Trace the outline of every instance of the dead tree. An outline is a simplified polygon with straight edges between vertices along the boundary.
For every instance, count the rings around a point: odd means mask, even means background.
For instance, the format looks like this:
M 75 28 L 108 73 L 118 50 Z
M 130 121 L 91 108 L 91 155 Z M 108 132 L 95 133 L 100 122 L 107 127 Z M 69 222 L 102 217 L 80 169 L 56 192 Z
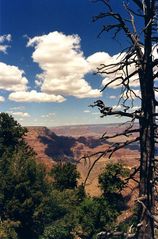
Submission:
M 94 22 L 100 19 L 105 20 L 111 18 L 111 24 L 105 24 L 102 29 L 101 33 L 106 32 L 113 31 L 114 35 L 114 38 L 118 37 L 119 33 L 124 34 L 130 44 L 125 50 L 124 48 L 118 57 L 119 62 L 109 64 L 105 62 L 97 68 L 97 73 L 107 76 L 114 76 L 104 85 L 103 92 L 112 84 L 122 87 L 119 103 L 122 103 L 122 110 L 116 110 L 113 108 L 105 106 L 103 101 L 99 100 L 95 102 L 92 106 L 96 106 L 100 111 L 102 117 L 116 115 L 129 118 L 130 119 L 130 123 L 124 132 L 111 136 L 110 137 L 116 137 L 123 135 L 128 139 L 123 143 L 121 142 L 115 143 L 109 147 L 106 151 L 98 152 L 98 156 L 97 158 L 91 167 L 89 173 L 99 159 L 108 154 L 110 158 L 116 151 L 125 146 L 137 141 L 140 145 L 140 162 L 139 169 L 135 169 L 135 172 L 140 171 L 139 184 L 139 197 L 137 201 L 139 205 L 139 221 L 137 227 L 136 233 L 134 238 L 143 239 L 155 239 L 154 230 L 157 216 L 156 215 L 155 199 L 156 197 L 155 190 L 157 182 L 157 165 L 155 155 L 157 132 L 157 120 L 158 114 L 156 110 L 158 103 L 156 99 L 155 94 L 158 89 L 156 85 L 156 80 L 158 76 L 157 65 L 158 67 L 158 59 L 152 55 L 156 48 L 158 39 L 157 32 L 157 0 L 137 0 L 117 1 L 116 5 L 121 2 L 125 12 L 126 12 L 126 17 L 115 11 L 112 6 L 110 0 L 100 0 L 103 2 L 105 10 L 94 18 Z M 135 97 L 140 100 L 140 109 L 134 110 L 133 106 Z M 137 82 L 140 94 L 133 89 L 133 84 Z M 101 139 L 105 139 L 110 138 L 105 133 Z M 128 136 L 137 133 L 136 137 L 132 139 Z M 137 20 L 140 19 L 139 24 L 142 24 L 142 27 L 137 27 Z M 134 68 L 131 72 L 130 68 L 131 64 Z M 134 127 L 136 120 L 138 127 Z

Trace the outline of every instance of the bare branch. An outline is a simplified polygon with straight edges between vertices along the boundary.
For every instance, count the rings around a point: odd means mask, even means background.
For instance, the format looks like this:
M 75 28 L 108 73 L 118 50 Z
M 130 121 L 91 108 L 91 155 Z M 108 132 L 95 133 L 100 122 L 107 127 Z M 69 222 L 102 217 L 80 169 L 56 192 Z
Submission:
M 131 42 L 137 53 L 137 55 L 140 61 L 141 61 L 142 57 L 143 57 L 143 53 L 138 39 L 139 39 L 137 35 L 133 34 L 129 29 L 124 20 L 119 13 L 117 13 L 113 12 L 111 7 L 108 3 L 104 3 L 108 6 L 109 10 L 109 12 L 99 14 L 99 15 L 94 18 L 94 22 L 95 21 L 102 18 L 111 17 L 117 21 L 120 25 L 121 30 L 123 30 L 126 35 L 131 41 Z
M 119 85 L 124 84 L 126 81 L 131 80 L 129 79 L 138 74 L 138 70 L 137 70 L 133 72 L 129 75 L 126 76 L 128 77 L 119 76 L 115 78 L 106 84 L 101 91 L 104 91 L 108 86 L 114 82 L 116 82 L 116 81 L 121 79 L 122 81 L 123 82 L 117 84 Z M 106 74 L 110 74 L 112 73 L 110 73 L 109 73 L 107 70 Z M 116 71 L 111 72 L 113 73 L 114 72 Z
M 140 119 L 141 117 L 141 113 L 138 111 L 136 111 L 132 113 L 130 113 L 122 111 L 114 111 L 113 112 L 112 107 L 105 107 L 104 103 L 102 102 L 104 101 L 98 100 L 92 105 L 89 106 L 94 107 L 96 107 L 97 106 L 101 113 L 102 114 L 101 117 L 115 115 L 117 115 L 136 119 Z
M 118 151 L 119 150 L 122 148 L 126 147 L 126 146 L 131 144 L 140 140 L 140 137 L 138 137 L 132 140 L 127 141 L 123 143 L 118 144 L 120 143 L 115 143 L 114 148 L 109 150 L 108 153 L 110 153 L 109 158 L 111 158 L 114 152 Z
M 92 154 L 89 156 L 87 157 L 93 157 L 97 155 L 99 155 L 94 161 L 91 166 L 89 170 L 85 180 L 84 182 L 84 186 L 85 186 L 91 172 L 97 162 L 103 157 L 107 155 L 109 155 L 108 158 L 111 158 L 114 152 L 115 152 L 126 146 L 127 146 L 135 142 L 139 141 L 140 138 L 138 137 L 132 140 L 127 141 L 122 143 L 115 143 L 110 146 L 109 147 L 108 149 L 104 151 L 100 151 L 96 153 Z M 81 158 L 81 160 L 84 159 L 86 159 L 87 156 L 85 156 Z
M 100 138 L 106 140 L 114 138 L 121 136 L 129 137 L 130 136 L 134 133 L 136 133 L 140 132 L 140 129 L 133 129 L 131 130 L 126 130 L 120 133 L 115 134 L 110 136 L 109 135 L 105 136 L 107 134 L 102 134 L 104 135 Z
M 145 210 L 147 215 L 153 219 L 157 224 L 158 222 L 158 216 L 154 215 L 148 210 L 146 206 L 143 202 L 143 201 L 139 199 L 135 200 L 140 204 L 141 204 L 144 209 Z
M 129 13 L 131 21 L 130 19 L 130 21 L 133 28 L 133 31 L 136 36 L 137 32 L 137 31 L 135 23 L 134 17 L 130 9 L 129 9 L 127 4 L 125 3 L 124 2 L 124 6 L 127 12 Z
M 134 3 L 142 10 L 143 10 L 143 5 L 141 1 L 139 0 L 133 0 Z
M 153 75 L 153 79 L 154 79 L 158 78 L 158 71 L 157 73 Z
M 129 175 L 129 177 L 125 179 L 126 183 L 130 182 L 128 181 L 131 180 L 132 180 L 136 182 L 137 183 L 138 183 L 140 182 L 133 177 L 140 171 L 140 167 L 137 168 L 134 168 L 133 172 Z
M 125 233 L 120 231 L 116 231 L 114 232 L 101 232 L 97 234 L 97 239 L 101 239 L 106 238 L 104 239 L 110 238 L 108 239 L 112 238 L 117 237 L 115 238 L 121 237 L 121 238 L 123 237 L 127 239 L 134 239 L 135 237 L 135 233 Z

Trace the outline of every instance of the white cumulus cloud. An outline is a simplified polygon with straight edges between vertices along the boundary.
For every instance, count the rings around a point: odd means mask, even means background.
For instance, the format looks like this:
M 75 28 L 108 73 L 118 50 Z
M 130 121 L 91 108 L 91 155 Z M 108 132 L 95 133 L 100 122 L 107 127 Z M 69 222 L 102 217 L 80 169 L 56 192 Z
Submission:
M 63 96 L 59 95 L 52 95 L 52 94 L 50 95 L 45 93 L 34 91 L 36 90 L 33 90 L 29 92 L 24 91 L 14 92 L 10 93 L 9 98 L 10 100 L 18 102 L 61 102 L 65 101 L 65 98 Z
M 6 64 L 2 62 L 0 62 L 0 89 L 4 90 L 13 91 L 25 91 L 27 89 L 27 85 L 28 81 L 24 75 L 24 71 L 19 69 L 17 66 L 9 65 Z
M 25 110 L 25 107 L 23 106 L 18 106 L 14 107 L 11 107 L 10 110 L 13 111 L 21 110 Z
M 40 68 L 42 69 L 42 73 L 37 76 L 36 84 L 40 87 L 41 91 L 48 94 L 59 94 L 65 96 L 74 96 L 79 98 L 96 97 L 102 96 L 98 89 L 92 89 L 91 85 L 84 79 L 85 75 L 91 71 L 91 67 L 89 63 L 85 58 L 80 48 L 80 39 L 78 35 L 66 35 L 62 33 L 56 31 L 48 34 L 37 37 L 37 36 L 29 40 L 27 46 L 31 46 L 35 48 L 35 49 L 32 55 L 33 61 L 39 64 Z
M 106 72 L 104 67 L 103 71 L 105 71 L 101 74 L 104 79 L 103 78 L 102 84 L 103 86 L 107 84 L 116 78 L 118 78 L 117 80 L 108 85 L 109 88 L 113 88 L 113 89 L 122 87 L 122 79 L 119 79 L 119 77 L 123 77 L 123 78 L 127 77 L 126 71 L 126 67 L 123 67 L 123 69 L 117 70 L 118 66 L 116 66 L 114 65 L 122 61 L 126 56 L 126 52 L 115 54 L 117 55 L 110 55 L 106 52 L 96 52 L 87 58 L 87 60 L 91 66 L 91 70 L 96 71 L 97 71 L 97 68 L 100 68 L 106 66 Z M 133 75 L 135 76 L 130 77 L 129 83 L 130 87 L 135 88 L 139 87 L 139 79 L 138 74 Z M 137 70 L 136 64 L 135 63 L 131 63 L 128 67 L 128 75 L 129 75 L 133 73 Z M 152 54 L 153 59 L 158 59 L 158 49 L 157 45 L 153 45 L 153 49 Z M 158 70 L 158 68 L 156 65 L 154 68 L 154 69 L 155 74 Z M 142 50 L 143 51 L 144 51 L 143 47 Z M 112 72 L 115 71 L 116 69 L 116 72 Z
M 108 68 L 103 74 L 101 74 L 104 79 L 103 78 L 102 84 L 103 86 L 107 84 L 114 79 L 118 77 L 125 77 L 125 68 L 124 66 L 124 71 L 122 70 L 117 70 L 116 72 L 112 72 L 118 68 L 118 66 L 114 66 L 114 63 L 115 64 L 119 63 L 125 56 L 126 54 L 125 52 L 120 54 L 121 53 L 111 56 L 105 52 L 96 52 L 87 58 L 87 60 L 91 66 L 92 70 L 95 71 L 96 71 L 98 67 L 103 67 L 103 63 L 105 66 L 112 65 L 113 65 L 113 66 Z M 136 75 L 130 78 L 130 80 L 129 85 L 132 87 L 137 87 L 139 86 L 138 75 Z M 118 78 L 117 81 L 114 81 L 107 87 L 112 88 L 117 88 L 122 87 L 121 81 L 122 82 L 121 78 Z M 135 64 L 131 64 L 128 68 L 128 76 L 136 70 Z
M 112 95 L 108 98 L 113 99 L 117 99 L 117 96 L 113 95 Z
M 112 106 L 113 110 L 117 111 L 115 110 L 121 110 L 122 108 L 122 106 L 120 105 L 116 105 Z
M 42 118 L 51 118 L 55 116 L 57 114 L 53 113 L 49 113 L 47 114 L 41 115 Z
M 4 102 L 5 100 L 6 99 L 2 96 L 0 96 L 0 102 Z
M 27 118 L 30 117 L 30 114 L 26 112 L 22 112 L 18 111 L 20 112 L 7 112 L 13 115 L 14 116 L 19 117 L 23 117 Z
M 12 91 L 23 91 L 27 90 L 27 86 L 28 80 L 26 79 L 24 71 L 20 69 L 16 66 L 7 64 L 3 62 L 0 62 L 0 88 L 1 90 Z M 6 53 L 7 49 L 9 46 L 4 44 L 6 41 L 9 42 L 11 41 L 11 36 L 9 33 L 8 35 L 4 35 L 0 36 L 0 52 Z
M 0 43 L 2 43 L 6 41 L 9 41 L 7 42 L 11 41 L 11 34 L 6 34 L 8 35 L 1 35 L 0 38 Z
M 91 111 L 89 110 L 85 110 L 82 112 L 87 113 L 91 113 Z
M 7 34 L 9 35 L 1 35 L 0 38 L 0 52 L 7 53 L 7 48 L 10 46 L 5 44 L 4 46 L 3 44 L 7 41 L 8 42 L 12 41 L 11 40 L 11 34 Z
M 7 53 L 7 48 L 10 46 L 4 45 L 0 45 L 0 52 Z
M 134 90 L 134 89 L 131 91 L 129 91 L 122 94 L 121 97 L 123 97 L 125 100 L 126 98 L 131 99 L 140 98 L 141 97 L 141 93 L 140 90 Z

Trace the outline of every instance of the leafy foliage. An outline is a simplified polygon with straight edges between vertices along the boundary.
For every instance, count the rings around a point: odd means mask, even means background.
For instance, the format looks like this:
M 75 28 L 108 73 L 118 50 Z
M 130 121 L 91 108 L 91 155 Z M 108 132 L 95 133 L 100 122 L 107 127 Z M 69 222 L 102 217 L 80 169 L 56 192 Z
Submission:
M 35 160 L 31 157 L 25 154 L 25 148 L 21 148 L 15 151 L 11 156 L 9 153 L 5 154 L 1 157 L 0 164 L 0 176 L 1 180 L 0 195 L 0 212 L 2 218 L 9 218 L 15 221 L 19 221 L 20 225 L 18 229 L 19 234 L 23 235 L 20 237 L 24 238 L 30 236 L 36 232 L 34 225 L 34 220 L 33 216 L 41 202 L 42 202 L 47 189 L 47 186 L 45 180 L 45 173 L 41 166 L 36 164 Z
M 98 180 L 100 185 L 100 187 L 103 192 L 103 194 L 107 201 L 114 206 L 115 206 L 116 210 L 120 211 L 124 209 L 125 209 L 125 204 L 124 199 L 121 193 L 121 192 L 126 185 L 125 182 L 125 177 L 126 179 L 129 175 L 129 170 L 120 163 L 110 163 L 108 164 L 107 164 L 104 170 L 99 176 Z
M 0 156 L 2 155 L 5 150 L 13 150 L 19 146 L 23 141 L 24 144 L 23 137 L 24 135 L 27 131 L 27 129 L 21 126 L 18 122 L 14 120 L 14 118 L 6 113 L 0 113 Z
M 79 208 L 78 215 L 78 223 L 80 227 L 82 238 L 88 239 L 95 238 L 96 234 L 97 233 L 101 230 L 109 230 L 113 228 L 114 224 L 115 221 L 118 215 L 118 212 L 113 205 L 110 205 L 107 200 L 106 200 L 102 197 L 100 198 L 85 198 L 85 199 L 81 204 Z
M 129 170 L 126 168 L 120 163 L 111 163 L 107 164 L 103 172 L 100 174 L 99 179 L 99 183 L 101 188 L 105 195 L 107 194 L 118 193 L 123 189 L 125 185 L 124 178 L 128 176 L 129 174 Z
M 18 239 L 17 234 L 15 230 L 17 227 L 18 229 L 19 223 L 20 222 L 16 222 L 9 220 L 4 220 L 6 221 L 1 221 L 0 224 L 0 238 L 3 239 Z
M 51 172 L 52 175 L 54 179 L 54 184 L 53 182 L 54 187 L 60 190 L 69 189 L 75 189 L 73 188 L 77 187 L 77 180 L 79 177 L 79 173 L 77 172 L 76 165 L 69 163 L 66 163 L 62 164 L 58 164 L 54 166 Z
M 77 209 L 80 204 L 80 196 L 78 195 L 78 191 L 77 189 L 73 190 L 69 189 L 63 190 L 62 191 L 53 189 L 51 193 L 53 198 L 55 195 L 55 199 L 58 206 L 58 211 L 56 215 L 57 216 L 54 221 L 48 221 L 43 234 L 41 238 L 43 239 L 62 238 L 60 239 L 65 238 L 69 239 L 74 238 L 75 228 L 78 222 L 78 218 Z
M 72 239 L 74 238 L 72 234 L 71 233 L 71 226 L 70 228 L 62 222 L 58 222 L 58 220 L 56 223 L 47 227 L 46 228 L 43 235 L 39 238 L 42 239 L 58 239 L 56 238 L 61 239 Z
M 123 166 L 117 165 L 107 166 L 105 170 L 99 179 L 102 189 L 106 195 L 106 197 L 91 198 L 86 195 L 83 185 L 77 186 L 77 182 L 79 175 L 75 165 L 68 163 L 54 165 L 51 174 L 52 179 L 48 180 L 47 174 L 43 166 L 36 163 L 36 156 L 32 149 L 25 143 L 23 137 L 27 129 L 22 127 L 9 115 L 0 113 L 0 143 L 3 149 L 0 154 L 0 213 L 1 217 L 0 228 L 0 238 L 5 239 L 63 239 L 74 239 L 78 236 L 84 239 L 90 239 L 95 238 L 97 233 L 101 230 L 108 230 L 114 226 L 119 211 L 115 204 L 109 203 L 107 194 L 117 192 L 122 188 L 123 183 L 122 178 L 125 174 Z M 118 180 L 117 184 L 115 180 Z

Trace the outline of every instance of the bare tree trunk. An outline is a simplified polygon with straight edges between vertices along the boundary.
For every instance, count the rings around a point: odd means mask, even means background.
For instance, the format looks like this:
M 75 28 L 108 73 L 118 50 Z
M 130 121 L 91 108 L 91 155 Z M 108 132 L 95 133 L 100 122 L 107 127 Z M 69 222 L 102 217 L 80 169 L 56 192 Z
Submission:
M 158 59 L 152 59 L 152 51 L 153 46 L 157 46 L 158 39 L 157 32 L 157 24 L 158 18 L 156 13 L 157 9 L 156 4 L 158 0 L 135 0 L 131 1 L 137 6 L 137 10 L 133 10 L 130 4 L 130 1 L 123 1 L 123 5 L 126 11 L 130 16 L 128 20 L 129 24 L 127 23 L 127 19 L 123 18 L 119 13 L 113 10 L 113 4 L 108 1 L 104 0 L 107 11 L 96 17 L 95 20 L 105 18 L 112 18 L 113 22 L 110 24 L 104 25 L 102 32 L 108 32 L 114 29 L 114 38 L 122 31 L 131 43 L 131 45 L 126 52 L 126 56 L 120 60 L 120 63 L 106 64 L 101 65 L 98 69 L 98 73 L 105 74 L 107 77 L 116 73 L 116 77 L 106 84 L 103 89 L 104 90 L 114 83 L 118 83 L 118 86 L 122 84 L 126 98 L 123 102 L 124 110 L 116 111 L 112 108 L 106 107 L 102 101 L 96 101 L 94 105 L 99 107 L 102 116 L 113 115 L 117 115 L 132 118 L 131 124 L 138 119 L 139 121 L 139 129 L 136 130 L 140 135 L 132 142 L 137 142 L 138 139 L 140 143 L 140 168 L 139 197 L 138 201 L 139 205 L 139 221 L 136 234 L 136 239 L 154 239 L 155 199 L 155 195 L 154 191 L 155 187 L 155 158 L 154 160 L 155 152 L 155 146 L 156 134 L 154 131 L 157 129 L 155 117 L 158 117 L 158 113 L 155 113 L 155 106 L 158 106 L 158 103 L 155 98 L 155 90 L 158 89 L 154 87 L 154 79 L 158 78 L 158 73 L 154 68 L 158 63 Z M 139 83 L 141 94 L 141 109 L 132 113 L 128 112 L 128 108 L 126 104 L 129 98 L 127 93 L 133 93 L 133 89 L 131 87 L 130 82 L 132 82 L 132 77 L 139 75 Z M 113 145 L 107 150 L 101 153 L 92 166 L 90 171 L 99 158 L 110 152 L 110 158 L 114 151 L 115 152 L 133 141 L 128 140 L 123 144 L 118 143 Z M 137 17 L 141 17 L 141 31 L 140 33 L 136 26 L 136 21 Z M 131 64 L 135 64 L 136 69 L 132 74 L 128 70 Z M 121 133 L 126 136 L 130 133 L 131 127 Z M 122 69 L 124 73 L 121 76 L 117 73 Z M 115 138 L 121 134 L 115 134 Z M 121 97 L 119 102 L 121 101 L 122 97 Z
M 140 139 L 141 154 L 140 171 L 140 197 L 144 199 L 140 205 L 140 216 L 139 214 L 140 219 L 140 223 L 141 225 L 138 231 L 138 235 L 137 238 L 140 239 L 154 239 L 154 223 L 153 218 L 147 213 L 147 209 L 151 214 L 152 215 L 154 215 L 154 187 L 153 183 L 154 161 L 154 153 L 155 149 L 154 140 L 154 125 L 153 118 L 149 112 L 148 112 L 146 116 L 140 123 L 141 128 Z
M 142 100 L 142 109 L 143 117 L 139 120 L 140 126 L 140 150 L 141 154 L 140 163 L 140 184 L 139 191 L 140 197 L 144 197 L 144 200 L 140 206 L 140 224 L 142 224 L 138 230 L 137 239 L 154 239 L 154 223 L 153 218 L 149 215 L 154 215 L 154 209 L 155 205 L 154 198 L 154 165 L 155 143 L 155 132 L 154 134 L 155 128 L 155 116 L 154 118 L 155 111 L 155 107 L 154 84 L 153 80 L 152 57 L 152 42 L 151 37 L 152 33 L 152 29 L 150 21 L 152 18 L 153 10 L 151 5 L 150 7 L 150 1 L 146 0 L 145 2 L 146 6 L 146 11 L 145 26 L 150 25 L 145 31 L 144 34 L 145 43 L 144 44 L 144 51 L 143 68 L 139 75 L 140 77 Z

